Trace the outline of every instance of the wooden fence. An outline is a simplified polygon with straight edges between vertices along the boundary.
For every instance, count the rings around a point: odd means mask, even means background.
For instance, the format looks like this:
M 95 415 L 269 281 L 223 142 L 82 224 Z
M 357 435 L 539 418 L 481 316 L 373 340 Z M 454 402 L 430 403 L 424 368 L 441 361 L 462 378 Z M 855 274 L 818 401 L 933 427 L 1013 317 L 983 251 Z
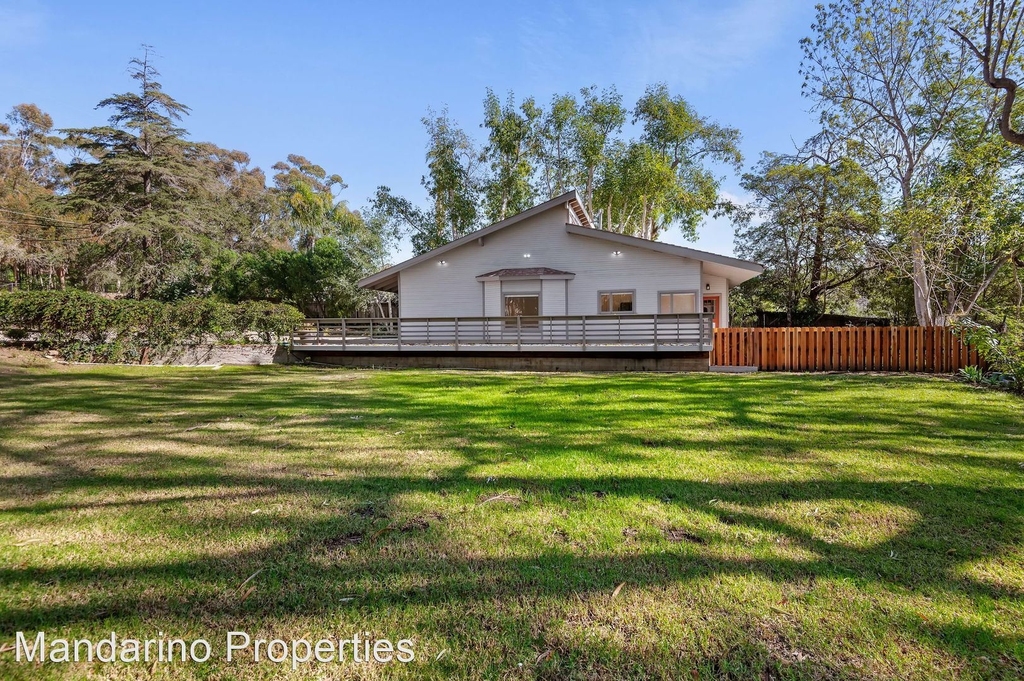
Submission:
M 790 327 L 786 328 L 737 328 L 715 329 L 711 365 L 755 366 L 764 371 L 881 371 L 937 373 L 953 373 L 964 367 L 984 365 L 976 349 L 965 345 L 955 331 L 948 327 Z

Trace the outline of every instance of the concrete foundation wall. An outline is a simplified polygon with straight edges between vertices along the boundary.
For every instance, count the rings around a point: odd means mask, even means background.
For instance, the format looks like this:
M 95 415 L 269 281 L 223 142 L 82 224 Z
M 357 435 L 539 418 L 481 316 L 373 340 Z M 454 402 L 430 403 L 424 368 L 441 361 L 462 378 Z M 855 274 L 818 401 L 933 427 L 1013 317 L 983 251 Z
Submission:
M 197 366 L 228 365 L 248 365 L 279 364 L 289 363 L 289 355 L 285 347 L 269 344 L 267 345 L 210 345 L 184 346 L 173 350 L 168 353 L 150 358 L 150 363 L 156 365 Z
M 392 353 L 339 353 L 326 352 L 306 353 L 296 352 L 296 358 L 300 363 L 307 358 L 312 362 L 348 367 L 369 368 L 443 368 L 567 372 L 677 372 L 710 371 L 709 353 L 694 352 L 668 355 L 649 353 L 631 356 L 591 353 L 540 355 L 536 353 L 480 354 L 464 352 L 418 354 L 410 352 Z

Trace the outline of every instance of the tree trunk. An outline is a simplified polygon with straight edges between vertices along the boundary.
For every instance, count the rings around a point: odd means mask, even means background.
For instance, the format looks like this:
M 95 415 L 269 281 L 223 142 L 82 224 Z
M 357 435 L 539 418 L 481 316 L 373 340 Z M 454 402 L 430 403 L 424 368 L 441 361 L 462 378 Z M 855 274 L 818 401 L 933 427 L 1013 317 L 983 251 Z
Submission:
M 931 287 L 925 259 L 924 238 L 916 226 L 912 226 L 910 234 L 910 240 L 912 267 L 912 279 L 914 295 L 915 312 L 919 326 L 932 326 L 935 322 L 932 312 L 931 301 Z M 911 207 L 911 192 L 909 172 L 901 182 L 901 187 L 903 202 L 903 208 L 908 211 Z
M 824 312 L 823 308 L 819 310 L 818 296 L 822 286 L 824 259 L 825 218 L 827 210 L 827 178 L 823 176 L 821 189 L 822 193 L 817 215 L 813 254 L 811 263 L 810 282 L 808 297 L 808 307 L 815 312 Z

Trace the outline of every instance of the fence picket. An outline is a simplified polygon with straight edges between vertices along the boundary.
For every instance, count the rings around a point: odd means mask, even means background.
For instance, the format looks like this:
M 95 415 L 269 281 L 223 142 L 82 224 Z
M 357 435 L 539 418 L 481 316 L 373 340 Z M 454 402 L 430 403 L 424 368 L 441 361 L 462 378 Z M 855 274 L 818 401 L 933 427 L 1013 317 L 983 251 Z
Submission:
M 983 364 L 975 348 L 967 346 L 959 335 L 947 327 L 825 327 L 751 328 L 734 327 L 714 330 L 713 349 L 713 363 L 758 367 L 764 371 L 880 371 L 936 373 L 953 373 L 966 366 Z

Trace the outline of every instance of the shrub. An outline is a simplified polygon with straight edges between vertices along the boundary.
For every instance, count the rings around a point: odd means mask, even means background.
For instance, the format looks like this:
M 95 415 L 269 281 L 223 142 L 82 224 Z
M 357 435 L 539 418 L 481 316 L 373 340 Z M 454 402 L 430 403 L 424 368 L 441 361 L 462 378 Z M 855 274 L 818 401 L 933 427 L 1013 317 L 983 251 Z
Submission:
M 991 327 L 968 320 L 962 320 L 958 325 L 967 343 L 976 347 L 992 371 L 986 374 L 979 382 L 1024 393 L 1024 332 L 1011 330 L 1006 332 L 1000 332 Z
M 75 290 L 15 292 L 0 294 L 0 328 L 7 329 L 10 337 L 23 337 L 28 332 L 38 332 L 41 346 L 59 350 L 64 357 L 73 361 L 133 362 L 142 360 L 149 351 L 166 351 L 178 346 L 212 342 L 222 343 L 243 342 L 254 336 L 266 343 L 286 337 L 303 319 L 303 315 L 290 305 L 256 302 L 234 305 L 201 298 L 188 298 L 173 302 L 146 300 L 111 300 L 95 294 Z

